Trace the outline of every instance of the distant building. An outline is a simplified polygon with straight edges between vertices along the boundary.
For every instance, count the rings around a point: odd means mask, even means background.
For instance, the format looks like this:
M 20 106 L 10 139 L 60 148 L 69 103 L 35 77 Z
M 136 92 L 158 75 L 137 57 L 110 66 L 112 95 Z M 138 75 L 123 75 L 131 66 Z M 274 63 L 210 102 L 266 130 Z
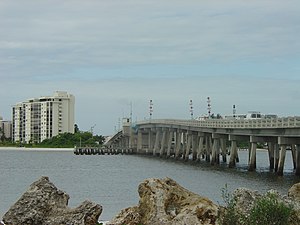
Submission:
M 4 134 L 4 137 L 8 139 L 12 137 L 12 122 L 10 121 L 3 120 L 3 117 L 0 116 L 0 140 Z
M 62 133 L 68 132 L 70 133 L 74 133 L 74 113 L 75 97 L 71 94 L 66 93 L 68 92 L 56 91 L 53 96 L 47 97 L 33 98 L 23 102 L 19 103 L 12 107 L 12 114 L 13 122 L 12 126 L 13 130 L 12 134 L 14 142 L 27 143 L 33 142 L 38 143 Z
M 247 115 L 245 114 L 236 114 L 232 115 L 229 115 L 224 117 L 224 119 L 232 119 L 230 120 L 235 119 L 245 119 Z
M 238 114 L 226 116 L 223 118 L 228 119 L 251 119 L 249 120 L 254 119 L 275 119 L 279 117 L 275 114 L 265 114 L 265 115 L 257 111 L 250 111 L 246 114 Z

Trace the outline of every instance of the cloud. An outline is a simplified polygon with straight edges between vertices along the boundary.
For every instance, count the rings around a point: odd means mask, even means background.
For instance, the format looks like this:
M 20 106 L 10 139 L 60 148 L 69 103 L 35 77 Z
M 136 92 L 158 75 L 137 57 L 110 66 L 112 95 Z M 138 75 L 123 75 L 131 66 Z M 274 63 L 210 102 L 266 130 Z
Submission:
M 297 104 L 298 92 L 294 85 L 299 83 L 300 59 L 300 44 L 298 40 L 300 33 L 299 1 L 259 0 L 250 1 L 230 0 L 202 1 L 190 0 L 183 2 L 178 0 L 168 1 L 129 0 L 101 1 L 92 0 L 82 1 L 35 1 L 29 0 L 25 2 L 13 1 L 0 1 L 0 88 L 1 96 L 7 96 L 8 91 L 14 90 L 13 94 L 0 101 L 0 108 L 9 116 L 10 105 L 28 98 L 50 94 L 57 89 L 66 90 L 75 94 L 77 101 L 77 120 L 83 124 L 92 124 L 101 117 L 105 118 L 103 127 L 105 132 L 112 128 L 111 122 L 128 110 L 128 102 L 133 102 L 136 115 L 140 118 L 147 116 L 148 100 L 153 97 L 157 117 L 185 117 L 188 110 L 186 105 L 190 98 L 195 99 L 195 104 L 201 104 L 198 114 L 205 113 L 205 100 L 210 94 L 218 112 L 230 113 L 232 103 L 240 106 L 241 111 L 256 109 L 263 111 L 270 111 L 288 114 L 288 109 L 278 107 L 277 100 L 287 101 L 291 113 L 298 113 L 294 106 Z
M 195 63 L 208 58 L 221 63 L 224 59 L 232 61 L 241 58 L 274 57 L 289 54 L 297 54 L 299 46 L 297 39 L 299 34 L 295 28 L 299 27 L 297 10 L 289 4 L 278 1 L 274 4 L 267 4 L 256 1 L 246 4 L 240 1 L 234 1 L 224 4 L 219 1 L 212 3 L 205 1 L 189 1 L 182 6 L 182 2 L 176 1 L 169 2 L 127 1 L 116 1 L 112 3 L 108 1 L 72 1 L 61 4 L 54 4 L 48 1 L 34 5 L 29 2 L 21 6 L 14 3 L 7 7 L 1 23 L 3 37 L 0 46 L 2 50 L 8 49 L 5 55 L 11 53 L 16 56 L 23 53 L 36 59 L 50 57 L 50 59 L 40 63 L 52 63 L 51 56 L 61 63 L 73 63 L 73 65 L 90 64 L 102 66 L 109 65 L 139 64 L 152 63 L 182 63 L 186 64 Z M 19 52 L 11 52 L 12 47 L 21 51 Z M 24 49 L 32 49 L 33 50 L 24 52 Z M 18 17 L 11 17 L 17 13 Z M 24 62 L 21 57 L 20 63 Z

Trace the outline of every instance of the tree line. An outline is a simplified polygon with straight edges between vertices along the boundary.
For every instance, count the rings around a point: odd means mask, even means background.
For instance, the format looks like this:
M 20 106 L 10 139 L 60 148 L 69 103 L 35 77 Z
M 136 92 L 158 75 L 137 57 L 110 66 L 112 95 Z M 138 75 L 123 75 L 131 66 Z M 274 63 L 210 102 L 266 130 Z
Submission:
M 37 147 L 58 148 L 72 148 L 75 146 L 83 146 L 96 147 L 100 146 L 104 143 L 105 139 L 105 137 L 101 135 L 93 135 L 91 132 L 87 131 L 80 131 L 77 124 L 75 124 L 74 131 L 74 133 L 63 133 L 53 137 L 49 139 L 46 139 L 39 143 L 34 142 L 26 143 L 21 143 L 17 142 L 13 143 L 11 139 L 5 139 L 1 138 L 0 142 L 0 145 L 5 146 L 31 147 Z M 0 136 L 1 137 L 1 133 Z

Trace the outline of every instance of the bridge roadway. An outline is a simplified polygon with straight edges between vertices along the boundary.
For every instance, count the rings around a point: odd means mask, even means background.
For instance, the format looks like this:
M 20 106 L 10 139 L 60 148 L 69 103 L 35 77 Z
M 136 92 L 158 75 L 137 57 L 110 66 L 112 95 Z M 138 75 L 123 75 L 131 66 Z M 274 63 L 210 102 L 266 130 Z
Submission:
M 200 121 L 196 120 L 180 120 L 164 119 L 139 121 L 133 125 L 128 118 L 123 124 L 123 129 L 117 133 L 109 140 L 104 144 L 109 148 L 124 152 L 124 148 L 128 152 L 139 154 L 151 154 L 166 158 L 173 157 L 177 159 L 181 158 L 185 160 L 194 160 L 198 161 L 205 160 L 213 165 L 220 163 L 220 159 L 227 163 L 227 156 L 229 155 L 228 167 L 235 167 L 239 160 L 238 155 L 238 144 L 242 142 L 247 142 L 249 155 L 248 166 L 248 170 L 252 171 L 256 169 L 256 152 L 258 143 L 267 144 L 268 150 L 270 170 L 275 172 L 279 175 L 283 175 L 284 164 L 287 148 L 291 148 L 295 172 L 296 175 L 300 175 L 300 117 L 287 117 L 283 118 L 257 119 L 208 119 Z

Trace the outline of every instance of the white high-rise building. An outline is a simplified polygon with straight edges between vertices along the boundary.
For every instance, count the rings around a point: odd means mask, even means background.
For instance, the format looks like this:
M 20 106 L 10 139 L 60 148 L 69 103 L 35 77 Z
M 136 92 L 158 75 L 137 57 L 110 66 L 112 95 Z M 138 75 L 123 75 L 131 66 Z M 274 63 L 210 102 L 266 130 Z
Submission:
M 13 128 L 13 141 L 23 143 L 38 143 L 62 133 L 74 133 L 74 113 L 75 97 L 71 94 L 66 93 L 68 92 L 56 91 L 53 96 L 36 98 L 30 99 L 24 102 L 18 103 L 12 108 Z

